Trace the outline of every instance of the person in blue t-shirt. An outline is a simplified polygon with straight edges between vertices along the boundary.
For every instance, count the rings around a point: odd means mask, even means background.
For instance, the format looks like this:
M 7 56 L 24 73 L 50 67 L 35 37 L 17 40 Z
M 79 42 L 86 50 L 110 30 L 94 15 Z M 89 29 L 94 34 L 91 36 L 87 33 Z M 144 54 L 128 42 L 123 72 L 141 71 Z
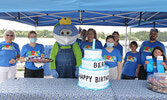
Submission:
M 149 56 L 154 48 L 157 46 L 159 46 L 163 49 L 165 56 L 166 54 L 166 52 L 165 47 L 162 43 L 157 40 L 158 34 L 158 30 L 156 29 L 151 29 L 150 32 L 149 36 L 149 40 L 147 40 L 143 42 L 139 51 L 141 55 L 141 62 L 142 66 L 140 68 L 139 75 L 139 79 L 143 79 L 146 80 L 147 73 L 146 72 L 144 69 L 144 65 L 146 60 L 146 56 Z
M 109 66 L 110 69 L 109 72 L 110 79 L 117 79 L 119 80 L 121 76 L 122 67 L 121 66 L 122 57 L 121 56 L 120 51 L 115 48 L 113 48 L 114 44 L 115 41 L 114 36 L 110 35 L 108 37 L 107 35 L 106 41 L 107 47 L 103 49 L 102 50 L 102 56 L 105 60 L 105 65 Z
M 25 61 L 25 70 L 24 77 L 27 78 L 31 77 L 32 78 L 43 78 L 44 76 L 44 71 L 41 64 L 41 66 L 39 66 L 35 63 L 27 61 L 28 58 L 35 57 L 44 57 L 44 46 L 41 44 L 36 43 L 37 39 L 37 35 L 35 31 L 31 31 L 28 33 L 28 37 L 30 41 L 30 43 L 25 45 L 22 47 L 20 61 L 23 62 Z
M 102 44 L 97 38 L 96 31 L 94 29 L 90 28 L 89 30 L 88 28 L 87 35 L 87 39 L 89 39 L 80 43 L 82 44 L 79 45 L 81 49 L 83 56 L 84 58 L 84 50 L 82 49 L 86 48 L 87 49 L 91 49 L 92 47 L 93 39 L 95 38 L 96 40 L 95 45 L 95 49 L 102 49 L 103 48 Z
M 122 58 L 123 56 L 123 48 L 121 44 L 119 42 L 119 33 L 116 31 L 115 31 L 111 34 L 113 35 L 115 39 L 114 48 L 118 49 L 120 51 Z M 108 47 L 107 46 L 105 42 L 104 48 Z
M 141 65 L 140 64 L 140 53 L 136 51 L 136 50 L 138 46 L 137 42 L 136 41 L 132 41 L 129 46 L 131 50 L 132 51 L 127 52 L 124 59 L 123 68 L 122 75 L 122 79 L 136 79 L 134 78 L 138 77 L 139 69 Z
M 153 72 L 147 72 L 147 77 L 150 75 L 155 74 L 153 73 L 157 72 L 157 56 L 163 56 L 163 62 L 161 62 L 161 66 L 162 64 L 166 70 L 167 68 L 166 61 L 166 57 L 163 50 L 160 46 L 158 46 L 154 48 L 151 54 L 151 55 L 153 59 Z M 146 65 L 150 62 L 146 60 L 144 66 L 145 71 L 146 69 Z
M 5 41 L 2 41 L 0 44 L 0 59 L 1 57 L 0 64 L 0 83 L 10 78 L 15 78 L 16 76 L 17 67 L 16 69 L 16 63 L 19 59 L 20 55 L 20 49 L 17 43 L 11 42 L 15 39 L 15 35 L 14 31 L 10 30 L 6 30 L 4 33 L 4 35 Z

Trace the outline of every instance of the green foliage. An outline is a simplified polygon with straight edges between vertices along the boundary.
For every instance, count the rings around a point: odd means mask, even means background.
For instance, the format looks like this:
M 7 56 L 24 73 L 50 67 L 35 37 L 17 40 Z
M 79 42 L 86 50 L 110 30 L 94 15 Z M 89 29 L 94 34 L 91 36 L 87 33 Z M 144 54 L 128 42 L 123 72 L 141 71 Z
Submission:
M 37 33 L 38 37 L 47 38 L 52 38 L 53 37 L 52 33 L 54 32 L 47 30 L 38 30 Z M 17 37 L 27 37 L 28 36 L 28 32 L 30 31 L 26 31 L 14 30 L 15 33 Z M 0 30 L 0 37 L 3 37 L 3 34 L 6 29 L 2 29 L 4 30 Z
M 132 32 L 130 38 L 132 40 L 138 41 L 136 40 L 144 41 L 149 39 L 149 32 L 145 31 L 140 31 L 138 32 L 134 32 L 136 33 Z M 159 32 L 158 35 L 158 40 L 164 42 L 166 42 L 167 40 L 167 32 L 166 31 L 164 32 Z M 125 34 L 120 34 L 120 40 L 125 40 Z M 127 39 L 129 39 L 129 33 L 127 33 Z M 103 33 L 98 33 L 100 37 L 100 35 L 101 34 L 101 35 L 105 33 L 103 32 L 101 32 Z M 105 36 L 112 35 L 108 33 L 106 34 L 105 35 Z
M 130 38 L 132 39 L 130 40 L 135 40 L 135 41 L 139 40 L 141 41 L 148 40 L 149 34 L 149 32 L 145 31 L 140 31 L 138 32 L 132 32 Z M 38 30 L 37 33 L 38 37 L 45 38 L 53 38 L 53 37 L 52 33 L 54 32 L 47 30 Z M 167 41 L 167 33 L 166 31 L 164 32 L 159 32 L 158 35 L 159 35 L 158 38 L 159 41 L 163 41 L 163 42 Z M 26 31 L 14 30 L 16 34 L 17 37 L 26 37 L 28 36 L 28 32 L 30 31 Z M 112 33 L 110 33 L 98 32 L 97 35 L 98 38 L 101 39 L 105 39 L 108 35 L 112 35 Z M 120 40 L 125 40 L 125 34 L 120 34 Z M 2 29 L 1 31 L 0 29 L 0 37 L 3 37 L 3 34 L 6 29 Z M 127 39 L 129 39 L 129 33 L 127 33 Z
M 105 33 L 103 31 L 101 34 L 101 39 L 105 39 Z

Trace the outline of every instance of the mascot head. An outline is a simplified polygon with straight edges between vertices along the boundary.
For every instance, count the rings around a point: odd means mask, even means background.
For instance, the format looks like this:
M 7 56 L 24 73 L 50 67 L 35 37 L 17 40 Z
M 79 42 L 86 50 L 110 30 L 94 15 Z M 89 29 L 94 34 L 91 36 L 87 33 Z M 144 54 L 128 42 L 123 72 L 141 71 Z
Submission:
M 59 45 L 64 46 L 72 45 L 76 40 L 78 37 L 78 32 L 77 28 L 73 25 L 72 26 L 70 18 L 62 18 L 60 21 L 60 23 L 58 23 L 54 26 L 53 35 L 56 40 L 57 41 Z

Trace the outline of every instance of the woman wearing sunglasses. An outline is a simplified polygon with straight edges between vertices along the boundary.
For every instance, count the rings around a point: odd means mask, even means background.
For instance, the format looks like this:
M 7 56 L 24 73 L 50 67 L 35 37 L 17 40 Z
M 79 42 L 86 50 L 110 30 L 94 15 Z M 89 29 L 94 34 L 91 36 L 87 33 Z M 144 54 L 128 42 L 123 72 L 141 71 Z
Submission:
M 20 56 L 20 51 L 19 47 L 17 43 L 12 42 L 15 38 L 15 33 L 11 30 L 6 30 L 4 33 L 4 35 L 5 41 L 2 41 L 0 44 L 0 59 L 1 57 L 0 62 L 0 83 L 10 78 L 12 78 L 16 77 L 16 63 Z

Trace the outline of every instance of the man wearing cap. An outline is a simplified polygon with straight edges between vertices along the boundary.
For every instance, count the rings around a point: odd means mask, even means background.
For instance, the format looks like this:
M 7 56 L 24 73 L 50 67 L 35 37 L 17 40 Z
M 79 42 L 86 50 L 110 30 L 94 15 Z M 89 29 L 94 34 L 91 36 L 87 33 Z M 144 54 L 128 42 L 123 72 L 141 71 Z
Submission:
M 157 40 L 158 34 L 158 29 L 151 29 L 150 32 L 149 36 L 149 40 L 147 40 L 143 42 L 139 51 L 141 55 L 141 63 L 142 67 L 141 65 L 140 70 L 138 76 L 139 79 L 144 79 L 145 80 L 147 76 L 146 70 L 145 72 L 143 65 L 144 66 L 146 58 L 146 56 L 150 56 L 151 53 L 153 49 L 157 46 L 163 47 L 161 48 L 163 49 L 165 56 L 166 54 L 166 52 L 165 47 L 162 43 Z

